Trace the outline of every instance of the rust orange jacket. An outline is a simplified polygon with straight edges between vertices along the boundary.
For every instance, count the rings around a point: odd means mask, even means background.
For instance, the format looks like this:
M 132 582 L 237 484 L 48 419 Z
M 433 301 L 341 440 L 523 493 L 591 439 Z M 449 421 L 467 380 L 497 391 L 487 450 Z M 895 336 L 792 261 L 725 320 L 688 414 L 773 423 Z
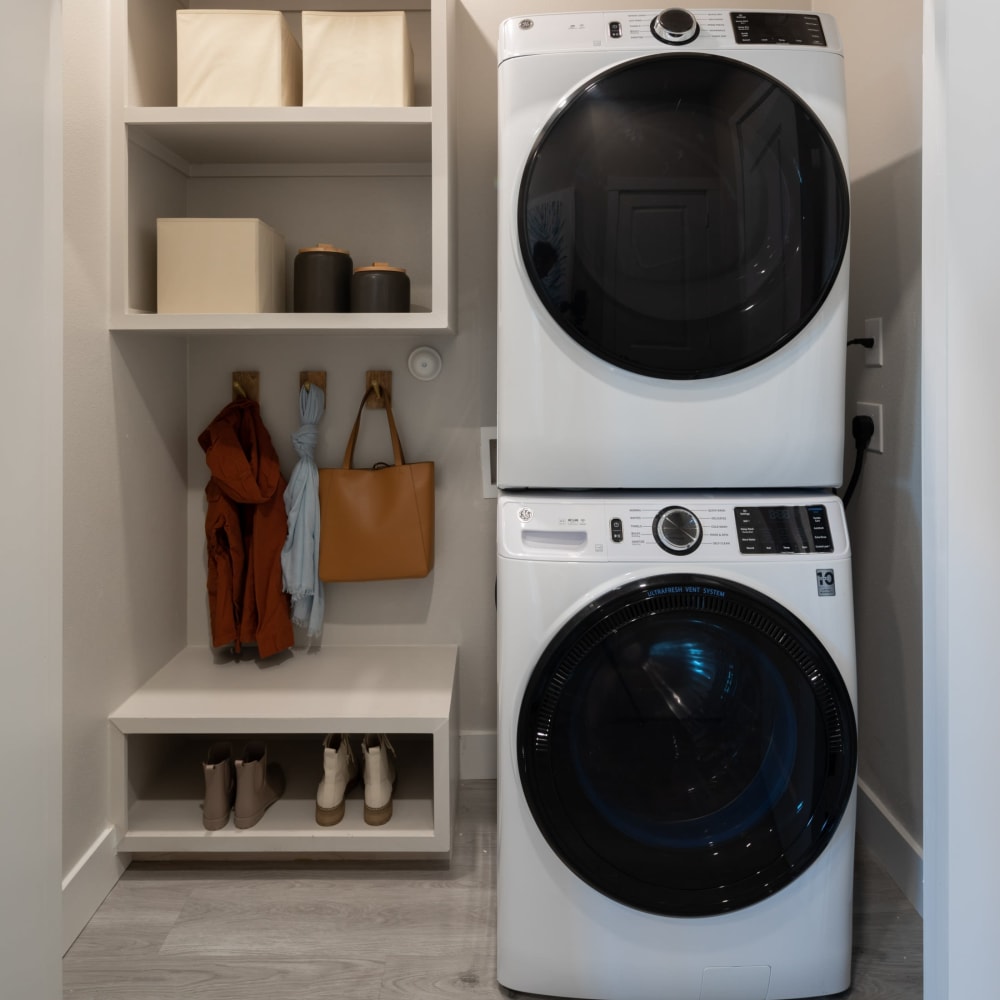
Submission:
M 278 457 L 255 400 L 241 399 L 226 406 L 198 437 L 212 476 L 206 488 L 206 532 L 208 559 L 208 589 L 213 646 L 233 645 L 238 653 L 244 644 L 256 644 L 260 658 L 271 656 L 295 644 L 287 594 L 283 594 L 280 555 L 288 529 L 283 497 L 286 484 L 281 474 Z

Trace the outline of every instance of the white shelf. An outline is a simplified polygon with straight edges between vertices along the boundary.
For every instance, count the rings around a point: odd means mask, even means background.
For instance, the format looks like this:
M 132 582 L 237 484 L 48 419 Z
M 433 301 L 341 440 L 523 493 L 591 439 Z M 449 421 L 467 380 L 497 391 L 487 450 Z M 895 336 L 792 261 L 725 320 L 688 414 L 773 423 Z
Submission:
M 112 317 L 109 327 L 112 331 L 187 336 L 226 334 L 334 334 L 395 335 L 415 333 L 436 334 L 449 334 L 453 332 L 442 315 L 436 312 L 384 313 L 271 313 L 236 314 L 162 314 L 131 311 Z
M 178 159 L 180 168 L 190 174 L 204 173 L 203 165 L 253 165 L 257 167 L 292 164 L 349 165 L 367 172 L 387 170 L 390 164 L 420 165 L 429 174 L 432 153 L 431 134 L 431 111 L 430 107 L 333 109 L 292 107 L 283 109 L 141 107 L 125 109 L 124 122 L 130 139 L 152 148 L 154 143 Z
M 164 801 L 139 800 L 129 811 L 129 829 L 119 843 L 118 850 L 130 853 L 224 853 L 231 854 L 272 852 L 317 854 L 332 853 L 420 853 L 441 851 L 434 843 L 433 807 L 429 800 L 408 800 L 394 797 L 392 819 L 381 827 L 369 826 L 363 822 L 361 800 L 348 800 L 345 818 L 334 827 L 321 827 L 315 824 L 312 813 L 315 801 L 281 799 L 274 804 L 256 826 L 248 830 L 236 829 L 231 823 L 220 831 L 208 831 L 192 824 L 192 816 L 197 821 L 199 806 L 198 800 Z
M 457 783 L 456 679 L 457 646 L 411 646 L 331 647 L 295 654 L 279 664 L 261 666 L 252 661 L 218 663 L 205 646 L 185 649 L 112 713 L 112 759 L 120 853 L 238 852 L 373 853 L 447 853 L 450 849 Z M 315 789 L 322 772 L 321 736 L 328 732 L 389 734 L 397 750 L 398 779 L 392 819 L 380 828 L 363 823 L 361 789 L 352 792 L 344 821 L 332 828 L 319 827 L 314 821 Z M 270 760 L 281 764 L 287 779 L 286 793 L 253 829 L 206 831 L 201 824 L 202 762 L 207 746 L 218 739 L 230 740 L 238 757 L 241 739 L 264 738 Z
M 113 34 L 111 186 L 112 203 L 109 329 L 118 332 L 190 336 L 232 333 L 392 333 L 449 334 L 455 331 L 454 221 L 449 70 L 452 42 L 453 0 L 427 0 L 405 5 L 414 55 L 416 106 L 393 108 L 179 108 L 172 105 L 176 98 L 175 14 L 178 6 L 207 6 L 170 0 L 116 0 Z M 293 261 L 297 248 L 327 241 L 351 251 L 356 265 L 382 259 L 408 270 L 413 308 L 406 314 L 278 314 L 183 316 L 156 314 L 156 221 L 157 217 L 259 217 L 285 236 L 287 299 L 291 308 Z M 294 26 L 300 9 L 359 9 L 354 3 L 321 0 L 317 3 L 281 6 Z M 275 9 L 270 0 L 241 0 L 240 8 Z M 365 2 L 360 9 L 402 9 L 398 5 Z

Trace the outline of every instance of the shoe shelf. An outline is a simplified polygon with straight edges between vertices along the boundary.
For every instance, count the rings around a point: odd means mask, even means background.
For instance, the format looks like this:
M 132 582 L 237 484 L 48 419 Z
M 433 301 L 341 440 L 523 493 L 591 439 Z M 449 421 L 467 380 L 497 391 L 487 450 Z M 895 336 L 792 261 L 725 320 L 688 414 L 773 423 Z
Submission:
M 389 854 L 441 855 L 450 852 L 457 786 L 457 646 L 338 646 L 298 652 L 273 665 L 246 660 L 218 662 L 207 647 L 187 647 L 110 715 L 113 810 L 119 834 L 118 852 L 130 854 L 226 853 Z M 360 785 L 348 795 L 346 815 L 335 827 L 321 827 L 314 821 L 315 794 L 322 772 L 322 737 L 327 733 L 387 732 L 396 750 L 397 778 L 391 819 L 382 827 L 368 826 L 363 819 L 363 791 Z M 205 831 L 200 815 L 204 787 L 201 766 L 210 743 L 228 740 L 238 758 L 247 739 L 265 739 L 269 761 L 283 766 L 287 789 L 256 826 L 241 831 L 232 822 L 219 831 Z

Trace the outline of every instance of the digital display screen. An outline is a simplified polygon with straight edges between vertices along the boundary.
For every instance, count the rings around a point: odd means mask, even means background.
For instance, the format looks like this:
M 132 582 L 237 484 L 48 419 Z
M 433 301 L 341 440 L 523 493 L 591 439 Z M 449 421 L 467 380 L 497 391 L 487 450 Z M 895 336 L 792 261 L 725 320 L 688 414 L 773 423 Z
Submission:
M 731 16 L 736 41 L 741 44 L 786 44 L 820 46 L 827 46 L 820 16 L 813 14 L 789 13 L 733 12 Z
M 826 507 L 819 504 L 807 506 L 738 507 L 734 510 L 740 550 L 743 554 L 756 554 L 832 552 L 833 548 Z

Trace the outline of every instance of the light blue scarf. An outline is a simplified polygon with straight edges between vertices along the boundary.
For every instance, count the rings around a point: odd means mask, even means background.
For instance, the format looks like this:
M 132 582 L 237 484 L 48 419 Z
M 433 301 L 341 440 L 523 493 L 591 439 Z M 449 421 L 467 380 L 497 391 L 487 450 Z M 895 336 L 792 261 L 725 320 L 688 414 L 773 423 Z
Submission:
M 319 421 L 324 413 L 325 395 L 321 388 L 303 386 L 300 390 L 299 404 L 301 425 L 291 438 L 299 459 L 292 471 L 283 496 L 288 521 L 287 536 L 281 554 L 284 591 L 291 596 L 293 623 L 305 628 L 309 637 L 322 637 L 324 616 L 324 589 L 318 574 L 320 527 L 318 487 L 318 471 L 315 460 Z

